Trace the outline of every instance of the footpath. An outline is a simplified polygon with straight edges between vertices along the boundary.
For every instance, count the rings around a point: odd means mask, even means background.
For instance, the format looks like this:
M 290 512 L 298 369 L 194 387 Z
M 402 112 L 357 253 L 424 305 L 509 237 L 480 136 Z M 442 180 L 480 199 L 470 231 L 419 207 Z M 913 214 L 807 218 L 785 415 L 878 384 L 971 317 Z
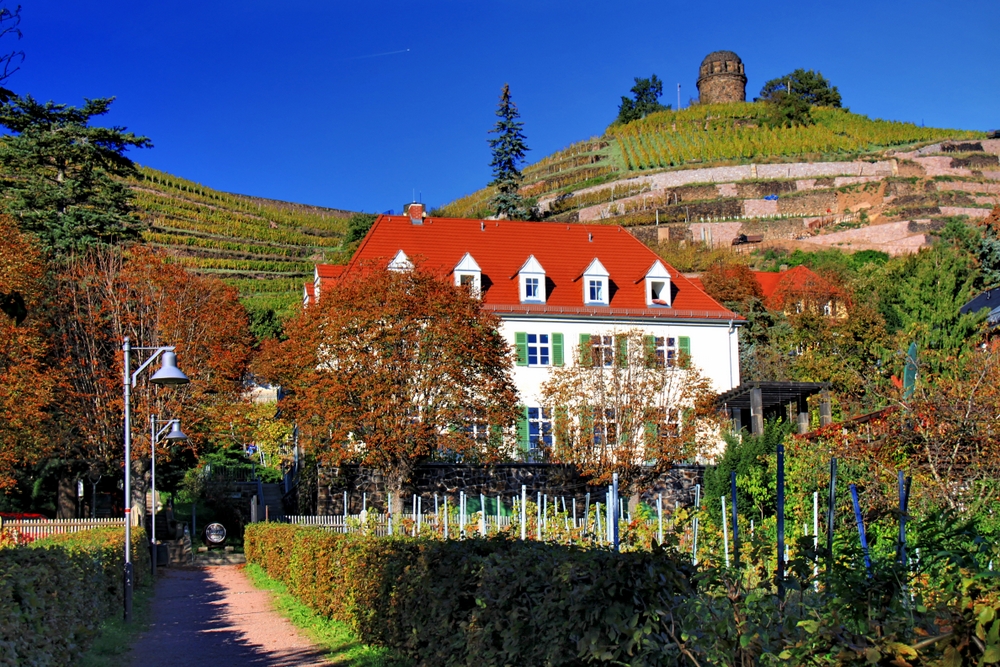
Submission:
M 151 607 L 151 627 L 137 638 L 128 657 L 133 667 L 213 667 L 243 665 L 267 667 L 316 667 L 329 665 L 320 649 L 306 638 L 288 621 L 273 611 L 271 593 L 256 589 L 237 566 L 222 566 L 184 569 L 160 568 Z

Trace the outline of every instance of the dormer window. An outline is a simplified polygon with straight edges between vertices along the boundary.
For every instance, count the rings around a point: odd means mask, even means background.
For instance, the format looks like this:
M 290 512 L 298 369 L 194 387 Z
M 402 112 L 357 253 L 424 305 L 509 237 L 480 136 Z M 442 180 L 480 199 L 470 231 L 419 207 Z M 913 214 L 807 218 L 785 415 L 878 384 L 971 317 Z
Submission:
M 585 305 L 604 306 L 609 305 L 609 273 L 596 257 L 583 273 L 583 296 Z
M 646 302 L 647 306 L 652 307 L 671 307 L 671 288 L 670 275 L 661 261 L 657 260 L 650 268 L 644 277 L 645 282 Z
M 467 252 L 453 270 L 455 285 L 465 287 L 473 294 L 478 296 L 482 289 L 482 271 L 475 259 Z
M 387 268 L 391 271 L 403 272 L 413 270 L 413 265 L 403 250 L 400 249 L 389 264 Z
M 545 303 L 547 297 L 546 290 L 546 277 L 545 270 L 532 254 L 522 266 L 518 273 L 519 281 L 519 291 L 521 303 Z

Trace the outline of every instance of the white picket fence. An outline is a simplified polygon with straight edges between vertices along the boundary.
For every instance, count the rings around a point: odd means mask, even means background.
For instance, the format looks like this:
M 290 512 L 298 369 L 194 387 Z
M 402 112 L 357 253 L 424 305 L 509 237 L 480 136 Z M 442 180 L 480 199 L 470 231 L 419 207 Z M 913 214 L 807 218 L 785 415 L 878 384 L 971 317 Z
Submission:
M 15 532 L 21 541 L 29 542 L 56 534 L 73 533 L 94 528 L 124 527 L 124 518 L 72 519 L 35 519 L 7 520 L 0 518 L 0 530 L 9 530 Z

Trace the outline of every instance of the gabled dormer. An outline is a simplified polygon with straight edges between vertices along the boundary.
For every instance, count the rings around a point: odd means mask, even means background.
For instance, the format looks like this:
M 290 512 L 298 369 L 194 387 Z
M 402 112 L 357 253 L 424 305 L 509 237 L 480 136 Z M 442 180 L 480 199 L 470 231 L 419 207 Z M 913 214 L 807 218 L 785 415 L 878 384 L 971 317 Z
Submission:
M 400 249 L 389 264 L 387 268 L 391 271 L 396 271 L 403 272 L 413 270 L 413 264 L 403 250 Z
M 585 305 L 604 306 L 609 305 L 610 294 L 609 293 L 609 273 L 600 261 L 596 257 L 584 271 L 582 276 L 583 280 L 583 300 Z
M 481 292 L 482 288 L 482 272 L 480 267 L 471 254 L 467 252 L 453 270 L 455 286 L 465 286 L 473 294 L 478 296 Z
M 530 255 L 518 272 L 520 302 L 525 303 L 545 303 L 547 297 L 546 290 L 546 275 L 544 269 L 532 254 Z
M 671 307 L 671 282 L 670 275 L 663 263 L 657 260 L 650 268 L 644 276 L 646 300 L 647 307 Z

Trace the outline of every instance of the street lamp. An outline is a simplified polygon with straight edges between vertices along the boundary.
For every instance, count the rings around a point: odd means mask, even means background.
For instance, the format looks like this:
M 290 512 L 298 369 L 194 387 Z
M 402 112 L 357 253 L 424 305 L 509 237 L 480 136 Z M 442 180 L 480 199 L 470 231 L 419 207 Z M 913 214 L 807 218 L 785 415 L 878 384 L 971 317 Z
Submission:
M 149 381 L 154 384 L 167 385 L 175 385 L 189 383 L 187 376 L 177 368 L 174 346 L 152 347 L 132 347 L 130 339 L 126 336 L 123 341 L 124 371 L 124 430 L 125 468 L 124 491 L 125 541 L 124 590 L 124 620 L 129 623 L 132 617 L 133 569 L 130 552 L 131 542 L 131 478 L 130 474 L 131 460 L 131 410 L 130 406 L 131 390 L 135 385 L 138 375 L 157 359 L 162 356 L 161 368 L 152 375 Z M 130 364 L 132 350 L 152 351 L 150 357 L 132 374 Z
M 171 443 L 181 442 L 187 440 L 187 436 L 181 431 L 179 419 L 159 420 L 156 415 L 150 415 L 151 431 L 151 479 L 152 499 L 151 522 L 151 575 L 156 576 L 158 554 L 156 539 L 156 520 L 157 502 L 155 476 L 155 453 L 156 445 L 161 437 Z M 165 424 L 161 430 L 157 431 L 157 424 Z

